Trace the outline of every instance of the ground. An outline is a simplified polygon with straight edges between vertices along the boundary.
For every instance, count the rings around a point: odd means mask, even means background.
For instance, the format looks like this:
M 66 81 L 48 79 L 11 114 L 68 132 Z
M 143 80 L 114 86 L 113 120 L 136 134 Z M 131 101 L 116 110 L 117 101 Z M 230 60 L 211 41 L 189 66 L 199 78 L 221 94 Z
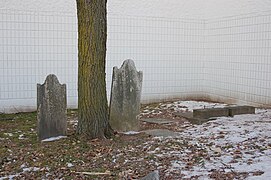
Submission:
M 0 114 L 0 179 L 71 179 L 138 179 L 155 170 L 159 171 L 160 179 L 271 179 L 270 169 L 271 165 L 271 109 L 257 109 L 255 115 L 240 115 L 232 117 L 224 117 L 199 125 L 194 125 L 185 119 L 178 116 L 174 113 L 189 111 L 196 108 L 215 107 L 222 107 L 226 104 L 189 101 L 176 101 L 142 106 L 140 118 L 160 118 L 171 119 L 173 123 L 158 125 L 140 121 L 140 131 L 151 129 L 168 129 L 178 133 L 178 137 L 153 137 L 143 133 L 132 133 L 116 134 L 114 138 L 105 140 L 90 140 L 74 135 L 77 121 L 77 110 L 68 110 L 68 136 L 58 140 L 46 142 L 38 142 L 36 132 L 36 113 L 24 113 L 8 115 Z

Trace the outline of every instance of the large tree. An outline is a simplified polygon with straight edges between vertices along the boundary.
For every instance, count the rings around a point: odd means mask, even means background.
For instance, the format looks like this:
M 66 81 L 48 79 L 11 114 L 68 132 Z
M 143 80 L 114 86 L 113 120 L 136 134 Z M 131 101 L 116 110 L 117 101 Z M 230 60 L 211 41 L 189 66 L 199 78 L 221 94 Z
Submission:
M 106 8 L 107 0 L 76 0 L 77 4 L 78 30 L 78 121 L 77 134 L 84 135 L 92 139 L 110 137 L 113 132 L 109 124 L 108 106 L 106 92 L 105 69 L 106 48 L 107 32 L 107 12 Z

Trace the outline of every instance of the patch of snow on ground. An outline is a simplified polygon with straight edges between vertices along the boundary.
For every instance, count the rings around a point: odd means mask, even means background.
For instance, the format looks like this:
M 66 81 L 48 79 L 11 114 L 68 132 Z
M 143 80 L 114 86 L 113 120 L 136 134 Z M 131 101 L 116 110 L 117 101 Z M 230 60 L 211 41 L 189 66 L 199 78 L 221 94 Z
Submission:
M 69 168 L 75 166 L 71 163 L 67 163 L 67 167 Z
M 174 156 L 179 159 L 174 158 L 171 162 L 171 167 L 166 172 L 166 174 L 182 174 L 183 179 L 184 178 L 210 179 L 210 175 L 215 172 L 221 172 L 222 174 L 233 173 L 237 178 L 260 179 L 271 179 L 271 123 L 271 109 L 256 109 L 255 114 L 237 115 L 233 117 L 220 117 L 215 120 L 199 125 L 187 125 L 186 129 L 182 132 L 178 138 L 172 138 L 172 141 L 181 143 L 183 140 L 187 143 L 182 151 L 177 152 L 171 148 L 158 151 L 151 151 L 156 157 L 169 157 Z M 214 108 L 222 108 L 228 106 L 227 104 L 214 103 L 191 101 L 178 101 L 171 103 L 160 103 L 158 107 L 161 109 L 171 109 L 175 111 L 193 111 L 193 109 Z M 193 158 L 195 153 L 205 152 L 205 155 L 198 155 Z M 144 113 L 148 113 L 146 110 Z
M 6 176 L 4 177 L 0 177 L 0 180 L 5 180 L 9 179 L 10 180 L 14 179 L 14 178 L 19 176 L 20 174 L 19 172 L 18 174 Z
M 128 135 L 132 135 L 139 134 L 141 132 L 133 131 L 129 131 L 127 132 L 123 132 L 123 134 Z
M 24 134 L 20 134 L 18 138 L 18 139 L 22 140 L 26 139 Z
M 24 164 L 21 165 L 22 171 L 23 172 L 19 173 L 16 174 L 3 177 L 0 177 L 0 180 L 7 180 L 7 179 L 11 180 L 19 176 L 23 173 L 28 172 L 35 172 L 40 170 L 40 168 L 34 167 L 29 167 L 25 168 L 26 165 Z
M 256 114 L 239 115 L 232 117 L 221 117 L 214 121 L 210 121 L 204 124 L 189 128 L 181 133 L 181 137 L 189 140 L 190 138 L 192 144 L 198 143 L 205 139 L 208 142 L 201 144 L 206 147 L 211 146 L 210 148 L 206 148 L 210 156 L 210 160 L 204 160 L 204 166 L 199 165 L 195 166 L 186 173 L 186 171 L 182 171 L 186 178 L 190 178 L 194 176 L 204 176 L 211 173 L 212 169 L 224 171 L 225 169 L 239 173 L 246 172 L 250 173 L 249 175 L 250 179 L 271 179 L 271 170 L 270 172 L 271 163 L 271 110 L 257 109 Z M 261 172 L 264 174 L 257 176 L 252 176 L 252 172 Z M 176 164 L 182 164 L 181 159 L 180 162 L 173 162 L 172 169 L 176 168 Z M 193 105 L 194 108 L 199 106 Z M 213 149 L 220 149 L 216 150 Z
M 11 137 L 14 135 L 11 133 L 4 133 L 4 135 Z
M 23 172 L 35 172 L 40 170 L 40 168 L 34 167 L 29 167 L 27 168 L 23 168 Z
M 197 109 L 212 108 L 222 108 L 226 106 L 227 106 L 227 104 L 217 103 L 212 103 L 200 101 L 178 101 L 173 103 L 174 105 L 178 105 L 179 107 L 183 106 L 184 108 L 182 109 L 187 109 L 187 111 L 191 111 L 192 113 L 193 109 Z
M 63 138 L 67 138 L 67 136 L 59 136 L 57 137 L 53 137 L 42 140 L 42 142 L 49 142 L 58 140 Z

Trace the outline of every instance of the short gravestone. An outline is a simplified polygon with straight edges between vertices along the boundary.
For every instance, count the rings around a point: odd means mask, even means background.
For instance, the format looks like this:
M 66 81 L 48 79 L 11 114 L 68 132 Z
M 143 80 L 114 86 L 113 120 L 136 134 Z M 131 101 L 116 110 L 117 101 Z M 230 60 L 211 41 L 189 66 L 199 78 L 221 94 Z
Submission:
M 134 62 L 131 60 L 125 60 L 122 65 L 120 69 L 116 67 L 113 68 L 113 73 L 111 90 L 110 109 L 110 123 L 113 129 L 121 132 L 126 131 L 137 131 L 139 128 L 139 121 L 136 116 L 140 114 L 140 105 L 142 86 L 143 74 L 141 71 L 137 72 Z
M 55 75 L 51 74 L 52 75 L 48 75 L 43 85 L 37 84 L 37 109 L 38 131 L 38 136 L 39 140 L 48 139 L 46 138 L 61 136 L 66 135 L 67 127 L 67 117 L 66 113 L 67 109 L 66 86 L 65 84 L 61 85 Z
M 209 119 L 199 118 L 193 117 L 193 112 L 189 112 L 189 111 L 187 112 L 175 112 L 174 115 L 187 119 L 190 123 L 199 125 L 209 121 L 214 119 L 207 118 Z
M 193 118 L 208 119 L 208 118 L 217 117 L 225 116 L 225 117 L 229 116 L 229 110 L 226 108 L 208 108 L 204 109 L 194 109 L 193 112 Z
M 229 116 L 233 117 L 233 116 L 237 115 L 246 114 L 255 114 L 255 107 L 249 106 L 230 106 L 229 108 L 228 106 L 229 112 Z

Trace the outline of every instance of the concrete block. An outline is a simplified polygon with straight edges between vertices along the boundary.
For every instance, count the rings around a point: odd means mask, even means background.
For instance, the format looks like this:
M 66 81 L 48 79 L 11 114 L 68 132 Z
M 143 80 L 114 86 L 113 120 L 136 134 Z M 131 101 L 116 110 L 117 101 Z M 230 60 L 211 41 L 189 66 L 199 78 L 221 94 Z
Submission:
M 248 114 L 255 114 L 255 107 L 249 106 L 230 106 L 232 107 L 227 107 L 229 110 L 229 116 L 233 116 L 232 117 L 235 115 Z
M 208 119 L 214 117 L 218 117 L 227 116 L 225 117 L 229 116 L 229 109 L 225 108 L 208 108 L 206 109 L 197 109 L 193 110 L 193 118 L 206 119 Z

